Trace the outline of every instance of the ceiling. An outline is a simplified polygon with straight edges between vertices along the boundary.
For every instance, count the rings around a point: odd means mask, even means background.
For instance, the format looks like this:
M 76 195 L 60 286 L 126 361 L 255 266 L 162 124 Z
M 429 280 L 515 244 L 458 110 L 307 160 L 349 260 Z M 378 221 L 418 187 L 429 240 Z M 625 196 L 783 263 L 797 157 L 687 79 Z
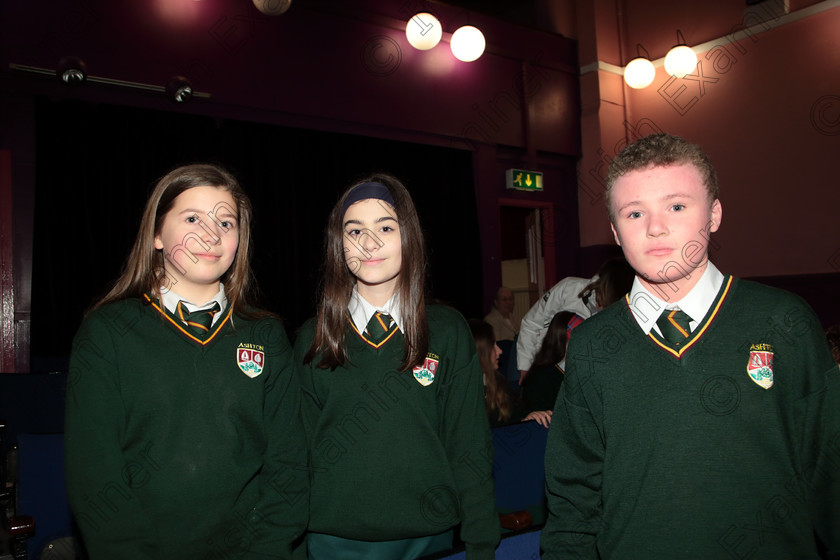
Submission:
M 558 32 L 551 28 L 550 18 L 542 15 L 556 10 L 557 5 L 572 6 L 576 0 L 518 0 L 514 1 L 492 0 L 444 0 L 437 3 L 488 16 L 503 21 L 527 27 L 531 27 L 551 32 Z M 567 30 L 563 28 L 563 34 L 568 36 Z
M 483 14 L 505 21 L 531 26 L 536 26 L 535 8 L 534 8 L 535 0 L 519 0 L 515 2 L 498 0 L 447 0 L 440 3 Z

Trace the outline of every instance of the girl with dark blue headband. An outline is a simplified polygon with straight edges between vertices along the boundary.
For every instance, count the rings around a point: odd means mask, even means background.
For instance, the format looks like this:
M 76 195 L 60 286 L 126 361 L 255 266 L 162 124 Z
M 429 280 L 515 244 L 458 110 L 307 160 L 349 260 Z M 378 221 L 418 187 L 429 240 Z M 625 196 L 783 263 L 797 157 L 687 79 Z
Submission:
M 491 559 L 500 534 L 491 475 L 492 448 L 483 399 L 482 377 L 471 333 L 463 317 L 454 309 L 425 302 L 426 255 L 423 236 L 411 197 L 398 178 L 378 174 L 350 187 L 336 203 L 327 224 L 324 266 L 317 316 L 303 326 L 296 340 L 295 355 L 303 390 L 302 411 L 309 444 L 312 478 L 308 548 L 310 560 L 409 560 L 451 548 L 457 539 L 465 543 L 468 560 Z

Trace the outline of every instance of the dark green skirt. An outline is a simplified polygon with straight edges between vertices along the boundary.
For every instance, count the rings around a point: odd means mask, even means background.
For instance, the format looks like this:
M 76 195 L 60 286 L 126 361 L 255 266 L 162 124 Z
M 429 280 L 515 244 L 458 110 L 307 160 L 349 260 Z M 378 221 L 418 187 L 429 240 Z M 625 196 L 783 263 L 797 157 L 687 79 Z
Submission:
M 307 542 L 309 560 L 411 560 L 452 548 L 453 544 L 454 529 L 436 535 L 387 541 L 363 541 L 343 538 L 331 535 L 319 533 L 308 533 Z

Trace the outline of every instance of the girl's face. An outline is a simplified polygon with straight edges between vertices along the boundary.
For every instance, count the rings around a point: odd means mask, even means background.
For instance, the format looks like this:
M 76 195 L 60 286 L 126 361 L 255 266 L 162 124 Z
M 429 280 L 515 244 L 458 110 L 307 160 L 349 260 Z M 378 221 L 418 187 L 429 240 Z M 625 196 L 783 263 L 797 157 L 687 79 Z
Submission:
M 209 186 L 200 186 L 188 189 L 176 197 L 171 208 L 164 216 L 154 240 L 155 248 L 163 251 L 164 265 L 168 283 L 167 287 L 198 305 L 208 302 L 219 291 L 219 280 L 233 263 L 239 243 L 239 234 L 236 204 L 230 192 L 221 188 Z
M 494 366 L 497 371 L 499 367 L 499 359 L 503 352 L 498 345 L 494 342 L 492 350 L 492 354 Z
M 373 305 L 383 305 L 394 293 L 401 268 L 401 237 L 399 225 L 394 209 L 387 203 L 378 199 L 365 199 L 351 205 L 345 213 L 343 220 L 345 260 L 348 268 L 357 280 L 357 288 L 360 295 Z

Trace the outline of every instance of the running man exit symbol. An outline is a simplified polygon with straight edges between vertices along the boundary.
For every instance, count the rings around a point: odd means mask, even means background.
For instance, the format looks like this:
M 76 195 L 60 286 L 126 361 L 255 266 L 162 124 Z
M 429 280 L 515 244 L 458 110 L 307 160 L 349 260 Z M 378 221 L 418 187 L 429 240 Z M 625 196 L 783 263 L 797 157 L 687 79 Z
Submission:
M 506 189 L 512 189 L 530 191 L 543 191 L 543 177 L 541 172 L 515 169 L 506 170 Z

